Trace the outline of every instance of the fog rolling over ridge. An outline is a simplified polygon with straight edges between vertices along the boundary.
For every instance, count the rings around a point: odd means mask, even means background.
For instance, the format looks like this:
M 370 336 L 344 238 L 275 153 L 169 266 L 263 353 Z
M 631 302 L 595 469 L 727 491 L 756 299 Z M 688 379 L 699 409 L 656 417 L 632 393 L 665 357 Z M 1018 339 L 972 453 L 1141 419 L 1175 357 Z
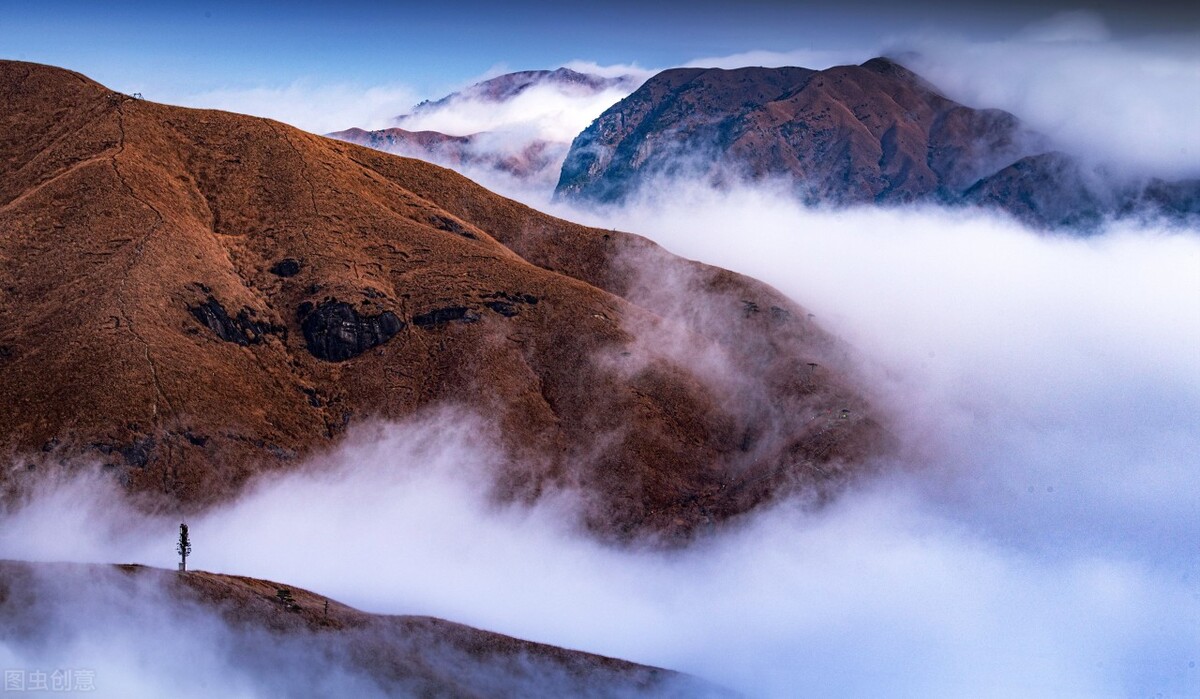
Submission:
M 1119 174 L 1184 179 L 1200 177 L 1200 137 L 1190 125 L 1200 105 L 1200 43 L 1195 30 L 1182 23 L 1175 32 L 1137 37 L 1121 36 L 1099 14 L 1079 11 L 1059 13 L 1002 40 L 980 41 L 944 32 L 894 41 L 888 50 L 902 56 L 905 64 L 930 80 L 952 98 L 971 105 L 998 107 L 1019 115 L 1031 127 L 1053 139 L 1057 147 L 1089 163 L 1102 163 Z
M 402 415 L 354 421 L 342 438 L 286 469 L 254 476 L 238 496 L 190 516 L 194 568 L 287 581 L 373 613 L 435 615 L 489 630 L 686 672 L 753 697 L 1064 697 L 1195 696 L 1200 694 L 1200 251 L 1200 230 L 1139 219 L 1098 220 L 1089 238 L 1034 231 L 999 213 L 902 202 L 890 207 L 807 207 L 779 180 L 720 183 L 663 177 L 616 203 L 583 207 L 527 187 L 521 197 L 556 215 L 596 227 L 586 232 L 489 198 L 485 202 L 523 215 L 496 220 L 467 207 L 450 212 L 421 201 L 419 231 L 480 249 L 445 227 L 498 236 L 547 268 L 602 259 L 624 303 L 654 311 L 620 316 L 621 352 L 577 353 L 622 377 L 658 357 L 688 371 L 676 390 L 706 389 L 743 408 L 760 406 L 752 350 L 779 339 L 746 331 L 784 320 L 777 310 L 803 309 L 805 328 L 825 327 L 837 338 L 829 359 L 853 368 L 867 404 L 886 418 L 890 450 L 872 455 L 833 496 L 807 491 L 705 526 L 702 508 L 689 544 L 671 549 L 598 539 L 579 526 L 579 513 L 597 507 L 597 494 L 578 487 L 546 488 L 535 498 L 495 499 L 496 475 L 512 436 L 490 406 L 444 398 Z M 173 670 L 174 655 L 196 655 L 192 673 L 226 695 L 262 696 L 294 687 L 279 672 L 298 665 L 299 689 L 359 688 L 364 678 L 338 655 L 284 644 L 264 686 L 246 675 L 259 656 L 233 657 L 220 651 L 235 633 L 222 619 L 167 605 L 148 606 L 156 653 L 141 651 L 135 627 L 95 615 L 88 602 L 115 589 L 48 583 L 61 617 L 45 638 L 0 635 L 0 666 L 39 667 L 91 660 L 99 683 L 120 678 L 147 697 L 161 694 L 172 681 L 145 668 Z M 79 464 L 0 508 L 0 558 L 174 565 L 173 537 L 180 518 L 135 507 L 103 467 Z M 787 297 L 777 304 L 738 297 L 731 313 L 718 271 L 698 290 L 694 265 L 666 265 L 667 254 L 646 244 L 628 245 L 617 258 L 586 255 L 585 242 L 620 238 L 619 230 L 644 234 L 674 254 L 760 279 Z M 1092 132 L 1129 135 L 1110 143 L 1116 161 L 1158 138 L 1127 122 Z M 475 192 L 456 178 L 406 165 L 426 195 Z M 763 434 L 731 437 L 741 454 L 788 424 L 789 410 L 763 414 Z M 601 439 L 568 465 L 583 474 L 595 471 L 611 446 Z M 679 471 L 701 472 L 707 463 L 700 448 L 673 453 Z M 800 387 L 819 373 L 802 363 L 793 374 Z M 573 243 L 563 253 L 534 243 L 557 238 Z M 745 340 L 738 353 L 711 339 L 731 336 Z M 555 237 L 538 238 L 533 224 L 559 226 Z M 669 429 L 669 411 L 642 429 Z M 1182 114 L 1174 102 L 1159 111 L 1167 121 Z M 605 416 L 630 424 L 633 409 Z M 243 357 L 250 348 L 216 345 Z M 775 298 L 754 285 L 735 288 Z M 575 328 L 575 316 L 554 325 Z
M 1033 226 L 1088 231 L 1110 217 L 1157 217 L 1180 225 L 1200 218 L 1200 179 L 1173 181 L 1115 173 L 1054 149 L 1053 141 L 1024 125 L 1018 116 L 1000 110 L 972 108 L 949 100 L 933 85 L 893 59 L 874 58 L 859 65 L 838 66 L 821 71 L 795 67 L 719 69 L 685 68 L 662 71 L 599 117 L 571 143 L 555 193 L 580 202 L 616 203 L 669 179 L 699 179 L 718 187 L 731 183 L 771 181 L 789 185 L 794 197 L 811 205 L 848 206 L 872 204 L 890 206 L 917 202 L 1000 209 Z
M 388 128 L 375 129 L 347 128 L 327 135 L 396 154 L 429 160 L 480 179 L 494 188 L 499 182 L 501 189 L 533 187 L 549 190 L 553 187 L 572 139 L 600 112 L 635 90 L 650 74 L 633 66 L 600 66 L 579 61 L 557 69 L 506 73 L 483 80 L 440 98 L 419 103 L 408 112 L 392 119 Z
M 486 420 L 458 410 L 358 433 L 310 472 L 264 480 L 241 500 L 192 521 L 196 567 L 283 579 L 375 612 L 435 614 L 497 631 L 687 671 L 754 696 L 887 694 L 891 696 L 1190 696 L 1200 688 L 1200 575 L 1196 453 L 1200 446 L 1200 294 L 1196 294 L 1200 244 L 1195 235 L 1118 226 L 1088 240 L 1038 235 L 999 218 L 931 210 L 814 212 L 765 189 L 714 192 L 681 184 L 661 197 L 606 212 L 602 223 L 648 231 L 672 250 L 756 275 L 807 301 L 809 309 L 851 341 L 882 402 L 897 415 L 901 452 L 883 472 L 820 510 L 789 502 L 675 553 L 612 549 L 578 536 L 569 523 L 576 508 L 569 494 L 526 506 L 495 506 L 478 476 L 492 457 Z M 128 560 L 170 565 L 173 521 L 129 513 L 90 483 L 53 490 L 4 516 L 0 556 L 39 559 Z

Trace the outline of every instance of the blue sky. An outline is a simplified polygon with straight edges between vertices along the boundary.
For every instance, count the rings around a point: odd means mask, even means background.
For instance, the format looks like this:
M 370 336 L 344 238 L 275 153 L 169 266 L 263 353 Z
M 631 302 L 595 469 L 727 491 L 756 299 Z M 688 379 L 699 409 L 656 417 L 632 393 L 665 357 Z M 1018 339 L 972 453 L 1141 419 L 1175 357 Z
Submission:
M 0 17 L 0 56 L 53 64 L 78 70 L 119 90 L 173 94 L 239 87 L 284 85 L 301 79 L 318 82 L 353 81 L 367 85 L 401 82 L 424 94 L 436 95 L 497 66 L 518 69 L 553 67 L 573 59 L 658 67 L 676 65 L 697 57 L 726 55 L 751 50 L 836 50 L 870 48 L 910 33 L 948 32 L 982 40 L 1001 37 L 1063 8 L 1053 4 L 1016 1 L 990 4 L 941 2 L 897 3 L 862 0 L 823 4 L 749 0 L 745 2 L 636 3 L 623 0 L 577 4 L 532 1 L 399 3 L 376 0 L 346 0 L 336 3 L 211 1 L 175 5 L 170 3 L 8 0 Z M 1116 34 L 1196 27 L 1199 10 L 1142 3 L 1131 12 L 1120 2 L 1096 7 Z
M 1087 142 L 1089 150 L 1103 150 L 1118 140 L 1105 125 L 1124 112 L 1130 124 L 1154 124 L 1139 132 L 1139 151 L 1173 171 L 1193 171 L 1198 144 L 1177 145 L 1181 133 L 1192 133 L 1199 90 L 1179 89 L 1200 84 L 1200 3 L 1181 5 L 1095 0 L 1082 9 L 1066 0 L 991 0 L 987 2 L 846 0 L 834 4 L 749 0 L 738 2 L 641 3 L 625 0 L 580 4 L 517 0 L 505 3 L 446 0 L 414 4 L 368 0 L 246 3 L 224 0 L 190 3 L 0 0 L 0 58 L 34 61 L 74 69 L 113 89 L 172 104 L 223 109 L 274 118 L 320 134 L 351 127 L 383 128 L 424 98 L 437 98 L 487 76 L 513 70 L 552 68 L 574 61 L 637 67 L 651 71 L 679 65 L 802 65 L 814 68 L 865 60 L 881 53 L 915 49 L 928 59 L 909 65 L 964 104 L 1010 109 L 1044 132 Z

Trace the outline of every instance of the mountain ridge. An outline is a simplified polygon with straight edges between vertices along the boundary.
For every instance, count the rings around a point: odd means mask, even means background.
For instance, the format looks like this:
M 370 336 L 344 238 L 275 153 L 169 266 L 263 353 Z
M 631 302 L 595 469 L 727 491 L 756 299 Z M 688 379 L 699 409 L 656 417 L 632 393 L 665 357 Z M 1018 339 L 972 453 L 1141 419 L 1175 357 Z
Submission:
M 16 497 L 43 473 L 97 463 L 152 509 L 192 509 L 229 499 L 259 474 L 292 468 L 340 444 L 349 426 L 371 420 L 403 420 L 440 405 L 463 405 L 487 415 L 505 459 L 494 488 L 501 500 L 532 500 L 555 488 L 588 493 L 581 519 L 596 535 L 623 540 L 648 536 L 680 541 L 788 492 L 832 493 L 888 441 L 885 432 L 843 360 L 846 349 L 816 325 L 805 310 L 758 281 L 681 259 L 634 235 L 579 227 L 502 198 L 443 168 L 324 138 L 264 119 L 160 105 L 114 93 L 78 74 L 35 64 L 4 62 L 0 64 L 0 127 L 12 136 L 0 148 L 0 370 L 1 448 L 15 464 L 2 477 L 6 492 Z M 719 358 L 728 375 L 701 376 L 682 355 L 699 347 Z M 658 284 L 672 278 L 671 294 Z
M 782 178 L 804 203 L 833 205 L 930 203 L 997 207 L 1035 226 L 1088 228 L 1108 216 L 1146 214 L 1186 218 L 1200 213 L 1200 182 L 1182 183 L 1175 188 L 1160 180 L 1095 182 L 1076 159 L 1053 150 L 1046 138 L 1025 127 L 1016 116 L 1002 110 L 970 108 L 950 100 L 927 81 L 891 59 L 879 57 L 856 66 L 838 66 L 818 71 L 800 68 L 674 69 L 658 74 L 599 118 L 574 140 L 556 188 L 556 196 L 599 203 L 623 201 L 655 178 L 699 177 L 719 185 L 734 181 Z

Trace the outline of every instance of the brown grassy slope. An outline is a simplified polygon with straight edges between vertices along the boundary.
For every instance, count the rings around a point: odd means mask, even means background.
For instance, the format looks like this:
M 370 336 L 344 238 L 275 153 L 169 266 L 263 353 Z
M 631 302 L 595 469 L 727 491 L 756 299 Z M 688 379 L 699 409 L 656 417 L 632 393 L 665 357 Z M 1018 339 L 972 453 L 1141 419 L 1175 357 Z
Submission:
M 308 677 L 358 677 L 388 696 L 488 697 L 495 696 L 730 696 L 722 690 L 677 673 L 602 656 L 518 639 L 430 617 L 371 615 L 309 591 L 266 580 L 196 571 L 181 574 L 148 567 L 0 561 L 0 640 L 17 648 L 38 647 L 53 654 L 60 646 L 77 656 L 62 661 L 79 663 L 76 634 L 102 630 L 132 648 L 117 647 L 133 656 L 126 661 L 139 664 L 156 657 L 154 645 L 220 644 L 203 650 L 225 660 L 231 684 L 274 688 L 273 695 L 321 694 Z M 221 685 L 210 666 L 176 658 L 182 669 L 177 680 L 181 689 L 203 683 Z M 121 691 L 121 674 L 95 667 L 97 688 L 112 696 Z M 213 621 L 219 619 L 224 627 L 215 632 Z
M 836 370 L 840 350 L 801 309 L 761 283 L 672 256 L 637 236 L 576 226 L 496 196 L 451 171 L 305 133 L 267 119 L 154 104 L 117 94 L 75 73 L 30 63 L 0 63 L 0 447 L 34 463 L 102 461 L 135 492 L 166 506 L 199 506 L 231 496 L 248 478 L 336 444 L 350 422 L 371 418 L 400 419 L 434 403 L 459 403 L 489 418 L 510 458 L 498 478 L 502 497 L 534 497 L 548 486 L 578 486 L 595 496 L 585 518 L 596 532 L 621 537 L 650 532 L 685 535 L 698 526 L 746 511 L 786 486 L 823 490 L 877 448 L 881 432 L 867 405 Z M 727 369 L 716 379 L 692 370 L 687 353 L 698 347 L 720 353 Z

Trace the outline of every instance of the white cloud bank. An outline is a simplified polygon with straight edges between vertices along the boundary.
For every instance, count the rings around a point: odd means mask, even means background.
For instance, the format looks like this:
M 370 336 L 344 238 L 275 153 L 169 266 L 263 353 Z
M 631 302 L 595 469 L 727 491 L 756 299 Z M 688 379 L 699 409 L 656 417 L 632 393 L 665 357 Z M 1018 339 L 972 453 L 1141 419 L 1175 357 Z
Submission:
M 1032 26 L 1006 41 L 980 42 L 945 35 L 918 37 L 895 43 L 906 64 L 956 100 L 972 106 L 1002 108 L 1019 116 L 1031 127 L 1051 137 L 1066 152 L 1134 174 L 1168 177 L 1200 177 L 1200 129 L 1195 129 L 1196 115 L 1200 113 L 1200 34 L 1126 39 L 1112 37 L 1101 17 L 1084 11 L 1059 15 Z
M 756 696 L 949 696 L 1180 697 L 1200 695 L 1200 291 L 1200 238 L 1195 231 L 1169 233 L 1122 224 L 1090 239 L 1036 235 L 1001 217 L 976 212 L 911 209 L 808 210 L 768 188 L 724 193 L 672 184 L 622 209 L 583 212 L 557 205 L 557 214 L 647 234 L 678 253 L 759 277 L 797 299 L 856 347 L 879 405 L 893 415 L 902 449 L 886 476 L 862 486 L 816 514 L 785 504 L 682 552 L 611 550 L 579 536 L 569 525 L 569 499 L 550 500 L 532 509 L 488 505 L 477 472 L 489 468 L 486 423 L 428 419 L 361 433 L 316 471 L 266 481 L 244 498 L 192 522 L 195 567 L 272 578 L 325 593 L 374 612 L 435 614 L 497 631 L 688 671 Z M 1195 135 L 1184 128 L 1195 63 L 1189 47 L 1113 42 L 1093 27 L 1068 22 L 991 46 L 929 40 L 915 68 L 964 102 L 1010 108 L 1056 138 L 1120 162 L 1187 171 L 1175 148 L 1195 154 Z M 87 483 L 64 487 L 0 517 L 0 557 L 143 562 L 171 567 L 175 521 L 131 515 L 101 488 Z M 27 650 L 0 647 L 0 660 Z
M 397 121 L 397 125 L 409 130 L 431 130 L 458 136 L 487 132 L 509 133 L 525 142 L 540 140 L 568 143 L 606 109 L 629 94 L 638 84 L 609 88 L 594 92 L 575 89 L 571 86 L 547 84 L 534 85 L 512 98 L 502 102 L 474 99 L 453 100 L 445 106 L 406 116 Z
M 552 499 L 533 509 L 488 505 L 479 471 L 489 469 L 488 426 L 479 420 L 430 418 L 361 432 L 317 471 L 270 480 L 236 503 L 191 522 L 197 568 L 267 577 L 310 588 L 375 612 L 432 614 L 515 635 L 691 672 L 755 696 L 997 696 L 1191 696 L 1200 690 L 1200 466 L 1200 237 L 1121 227 L 1091 239 L 1037 236 L 999 217 L 917 210 L 811 211 L 766 190 L 711 191 L 681 187 L 619 210 L 587 214 L 595 224 L 644 230 L 675 251 L 761 277 L 794 297 L 856 346 L 879 404 L 892 413 L 903 448 L 888 472 L 816 514 L 785 504 L 687 550 L 670 553 L 612 550 L 581 537 L 569 526 L 570 499 Z M 66 488 L 2 519 L 0 557 L 143 562 L 171 566 L 175 521 L 131 517 L 87 484 Z

